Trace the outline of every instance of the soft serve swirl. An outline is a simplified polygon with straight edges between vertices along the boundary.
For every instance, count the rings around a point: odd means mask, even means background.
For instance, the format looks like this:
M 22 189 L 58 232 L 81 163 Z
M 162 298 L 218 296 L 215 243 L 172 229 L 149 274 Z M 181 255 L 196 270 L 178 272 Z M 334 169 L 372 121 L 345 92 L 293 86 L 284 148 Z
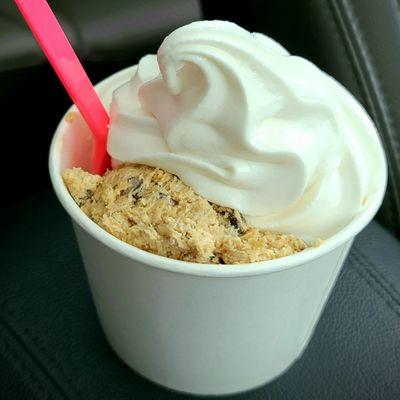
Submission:
M 232 23 L 220 21 L 204 21 L 193 23 L 178 29 L 169 35 L 160 46 L 157 56 L 149 55 L 142 58 L 132 79 L 114 92 L 112 103 L 108 150 L 115 161 L 141 163 L 162 168 L 176 175 L 210 201 L 239 210 L 253 226 L 274 231 L 293 233 L 306 239 L 329 237 L 351 220 L 362 208 L 364 201 L 377 185 L 374 179 L 374 157 L 369 157 L 378 140 L 374 126 L 361 106 L 340 84 L 303 58 L 292 56 L 276 42 L 261 34 L 249 32 Z

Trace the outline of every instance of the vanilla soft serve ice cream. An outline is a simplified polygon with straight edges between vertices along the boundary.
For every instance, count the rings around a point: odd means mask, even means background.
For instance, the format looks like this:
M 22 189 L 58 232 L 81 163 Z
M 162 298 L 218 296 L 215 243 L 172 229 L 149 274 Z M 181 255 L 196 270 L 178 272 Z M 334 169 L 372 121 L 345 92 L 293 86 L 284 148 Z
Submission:
M 376 158 L 371 155 L 379 140 L 374 126 L 367 114 L 350 93 L 337 82 L 305 59 L 291 55 L 276 42 L 264 35 L 247 31 L 232 23 L 220 21 L 201 21 L 179 28 L 168 36 L 161 45 L 157 55 L 148 55 L 141 59 L 132 79 L 117 89 L 113 96 L 108 146 L 108 151 L 116 162 L 146 164 L 164 169 L 174 174 L 211 202 L 238 210 L 255 227 L 276 232 L 291 232 L 305 239 L 327 238 L 339 230 L 361 211 L 366 200 L 377 188 Z

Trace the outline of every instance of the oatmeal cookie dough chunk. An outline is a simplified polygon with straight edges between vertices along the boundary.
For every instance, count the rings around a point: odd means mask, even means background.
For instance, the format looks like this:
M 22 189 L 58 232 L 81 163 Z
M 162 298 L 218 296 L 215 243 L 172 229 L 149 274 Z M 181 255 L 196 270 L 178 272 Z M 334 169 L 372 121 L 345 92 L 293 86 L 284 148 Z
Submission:
M 74 168 L 72 169 L 67 169 L 63 174 L 63 180 L 75 202 L 82 208 L 86 203 L 93 195 L 98 186 L 102 180 L 101 176 L 88 173 L 79 168 Z
M 282 235 L 259 231 L 247 225 L 238 211 L 213 204 L 194 192 L 192 188 L 184 184 L 178 177 L 160 169 L 142 165 L 126 165 L 108 172 L 102 177 L 88 173 L 76 168 L 65 171 L 63 175 L 64 181 L 75 201 L 94 222 L 119 239 L 144 250 L 160 255 L 176 259 L 200 263 L 233 264 L 261 261 L 293 254 L 308 247 L 303 241 L 291 235 Z

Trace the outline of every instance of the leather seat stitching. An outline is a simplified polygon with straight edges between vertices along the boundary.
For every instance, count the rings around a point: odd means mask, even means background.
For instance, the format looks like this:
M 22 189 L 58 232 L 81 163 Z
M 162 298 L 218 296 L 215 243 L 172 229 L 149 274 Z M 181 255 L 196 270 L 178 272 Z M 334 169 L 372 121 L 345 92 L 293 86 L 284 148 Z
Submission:
M 348 65 L 359 92 L 361 96 L 362 101 L 365 105 L 367 103 L 366 98 L 365 89 L 355 68 L 355 66 L 352 60 L 351 54 L 349 52 L 342 34 L 339 28 L 340 25 L 332 8 L 332 4 L 329 0 L 325 0 L 326 5 L 329 12 L 328 20 L 331 24 L 333 28 L 336 39 L 335 42 L 339 45 L 339 49 L 342 54 L 344 62 Z
M 48 391 L 44 383 L 39 382 L 40 379 L 38 375 L 34 377 L 33 374 L 36 370 L 31 370 L 21 358 L 16 351 L 10 352 L 6 348 L 10 346 L 6 343 L 6 339 L 3 335 L 3 341 L 0 341 L 0 346 L 2 342 L 4 343 L 3 348 L 2 354 L 7 353 L 13 361 L 18 368 L 24 370 L 32 372 L 28 374 L 24 374 L 24 378 L 28 378 L 30 384 L 38 389 L 41 394 L 45 393 L 48 399 L 52 398 L 51 394 Z M 0 324 L 8 331 L 10 331 L 10 333 L 17 341 L 21 341 L 9 327 L 7 323 L 0 317 Z M 40 365 L 41 369 L 46 373 L 48 372 L 44 366 Z M 63 392 L 59 394 L 64 398 L 67 399 Z M 35 363 L 34 357 L 32 362 Z
M 376 276 L 379 281 L 381 282 L 382 286 L 386 286 L 386 291 L 390 294 L 395 302 L 400 306 L 400 293 L 396 287 L 389 281 L 386 278 L 383 274 L 379 272 L 379 267 L 372 262 L 360 249 L 355 246 L 353 249 L 354 252 L 359 259 L 363 266 L 369 270 L 370 274 Z
M 379 78 L 381 74 L 377 63 L 376 63 L 371 51 L 369 49 L 367 41 L 365 40 L 359 20 L 357 16 L 354 12 L 350 3 L 348 0 L 342 0 L 345 17 L 343 21 L 347 20 L 347 25 L 345 22 L 345 27 L 347 30 L 347 34 L 352 33 L 357 42 L 351 44 L 358 44 L 358 54 L 365 62 L 366 74 L 370 79 L 370 85 L 369 85 L 366 78 L 366 87 L 370 95 L 370 99 L 372 103 L 375 103 L 375 110 L 380 111 L 381 123 L 385 126 L 387 133 L 396 131 L 396 127 L 394 125 L 392 115 L 385 91 L 384 79 Z M 400 163 L 400 145 L 397 141 L 392 139 L 396 136 L 388 134 L 388 138 L 395 151 L 393 155 Z M 368 86 L 372 85 L 372 90 L 368 90 Z M 372 96 L 372 92 L 376 94 L 376 96 Z M 337 10 L 341 10 L 339 6 Z
M 357 273 L 374 291 L 395 314 L 400 319 L 400 306 L 397 300 L 390 294 L 376 277 L 370 274 L 370 271 L 367 270 L 365 266 L 355 253 L 350 253 L 349 258 L 352 269 L 357 272 Z
M 381 288 L 372 277 L 369 277 L 369 276 L 362 273 L 361 269 L 357 268 L 354 268 L 354 270 L 372 289 L 385 304 L 391 311 L 393 311 L 396 316 L 400 319 L 400 312 L 393 303 L 391 303 L 389 299 L 385 298 L 385 293 L 387 292 L 382 291 Z
M 66 377 L 64 368 L 59 365 L 57 361 L 53 356 L 49 356 L 45 347 L 40 341 L 37 336 L 33 335 L 31 331 L 27 327 L 21 328 L 25 334 L 27 334 L 32 341 L 36 346 L 40 353 L 46 357 L 47 361 L 59 373 L 65 383 L 69 385 L 72 390 L 74 391 L 78 398 L 78 399 L 83 400 L 83 395 L 81 391 L 73 386 L 71 379 Z M 11 310 L 7 301 L 3 301 L 0 305 L 0 309 L 2 309 L 4 314 L 11 315 L 15 314 L 14 310 Z M 13 332 L 13 336 L 17 338 L 26 348 L 30 348 L 28 346 L 22 338 L 8 323 L 7 325 L 3 318 L 3 323 Z M 49 376 L 57 386 L 61 392 L 62 390 L 61 386 L 58 383 L 55 377 L 49 375 Z M 16 321 L 16 325 L 17 324 L 22 321 L 23 317 L 19 317 Z M 43 365 L 42 368 L 48 374 L 50 373 Z M 65 394 L 64 398 L 65 397 L 69 398 Z
M 399 21 L 400 19 L 400 0 L 390 0 L 394 7 L 398 16 L 399 16 Z
M 9 352 L 10 345 L 6 341 L 5 339 L 0 341 L 0 348 L 2 354 L 7 354 L 10 358 L 13 364 L 17 366 L 20 371 L 31 371 L 28 375 L 24 373 L 24 378 L 28 378 L 27 379 L 32 388 L 33 387 L 40 393 L 46 395 L 48 400 L 52 398 L 51 394 L 50 394 L 42 383 L 38 382 L 38 377 L 33 377 L 34 369 L 32 372 L 29 368 L 23 360 L 18 356 L 16 352 Z

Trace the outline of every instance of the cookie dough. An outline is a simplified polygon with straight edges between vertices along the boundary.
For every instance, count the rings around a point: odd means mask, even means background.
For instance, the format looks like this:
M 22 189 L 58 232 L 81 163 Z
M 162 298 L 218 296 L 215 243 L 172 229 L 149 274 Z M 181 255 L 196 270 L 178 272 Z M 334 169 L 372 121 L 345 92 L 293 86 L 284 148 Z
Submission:
M 290 234 L 279 234 L 258 230 L 248 225 L 238 211 L 213 204 L 194 192 L 192 188 L 184 184 L 177 176 L 160 169 L 142 165 L 129 164 L 107 172 L 103 177 L 88 173 L 78 168 L 68 169 L 63 174 L 64 181 L 71 195 L 80 208 L 98 225 L 116 237 L 125 242 L 149 252 L 175 259 L 198 263 L 235 264 L 263 261 L 294 254 L 308 247 L 306 243 Z

